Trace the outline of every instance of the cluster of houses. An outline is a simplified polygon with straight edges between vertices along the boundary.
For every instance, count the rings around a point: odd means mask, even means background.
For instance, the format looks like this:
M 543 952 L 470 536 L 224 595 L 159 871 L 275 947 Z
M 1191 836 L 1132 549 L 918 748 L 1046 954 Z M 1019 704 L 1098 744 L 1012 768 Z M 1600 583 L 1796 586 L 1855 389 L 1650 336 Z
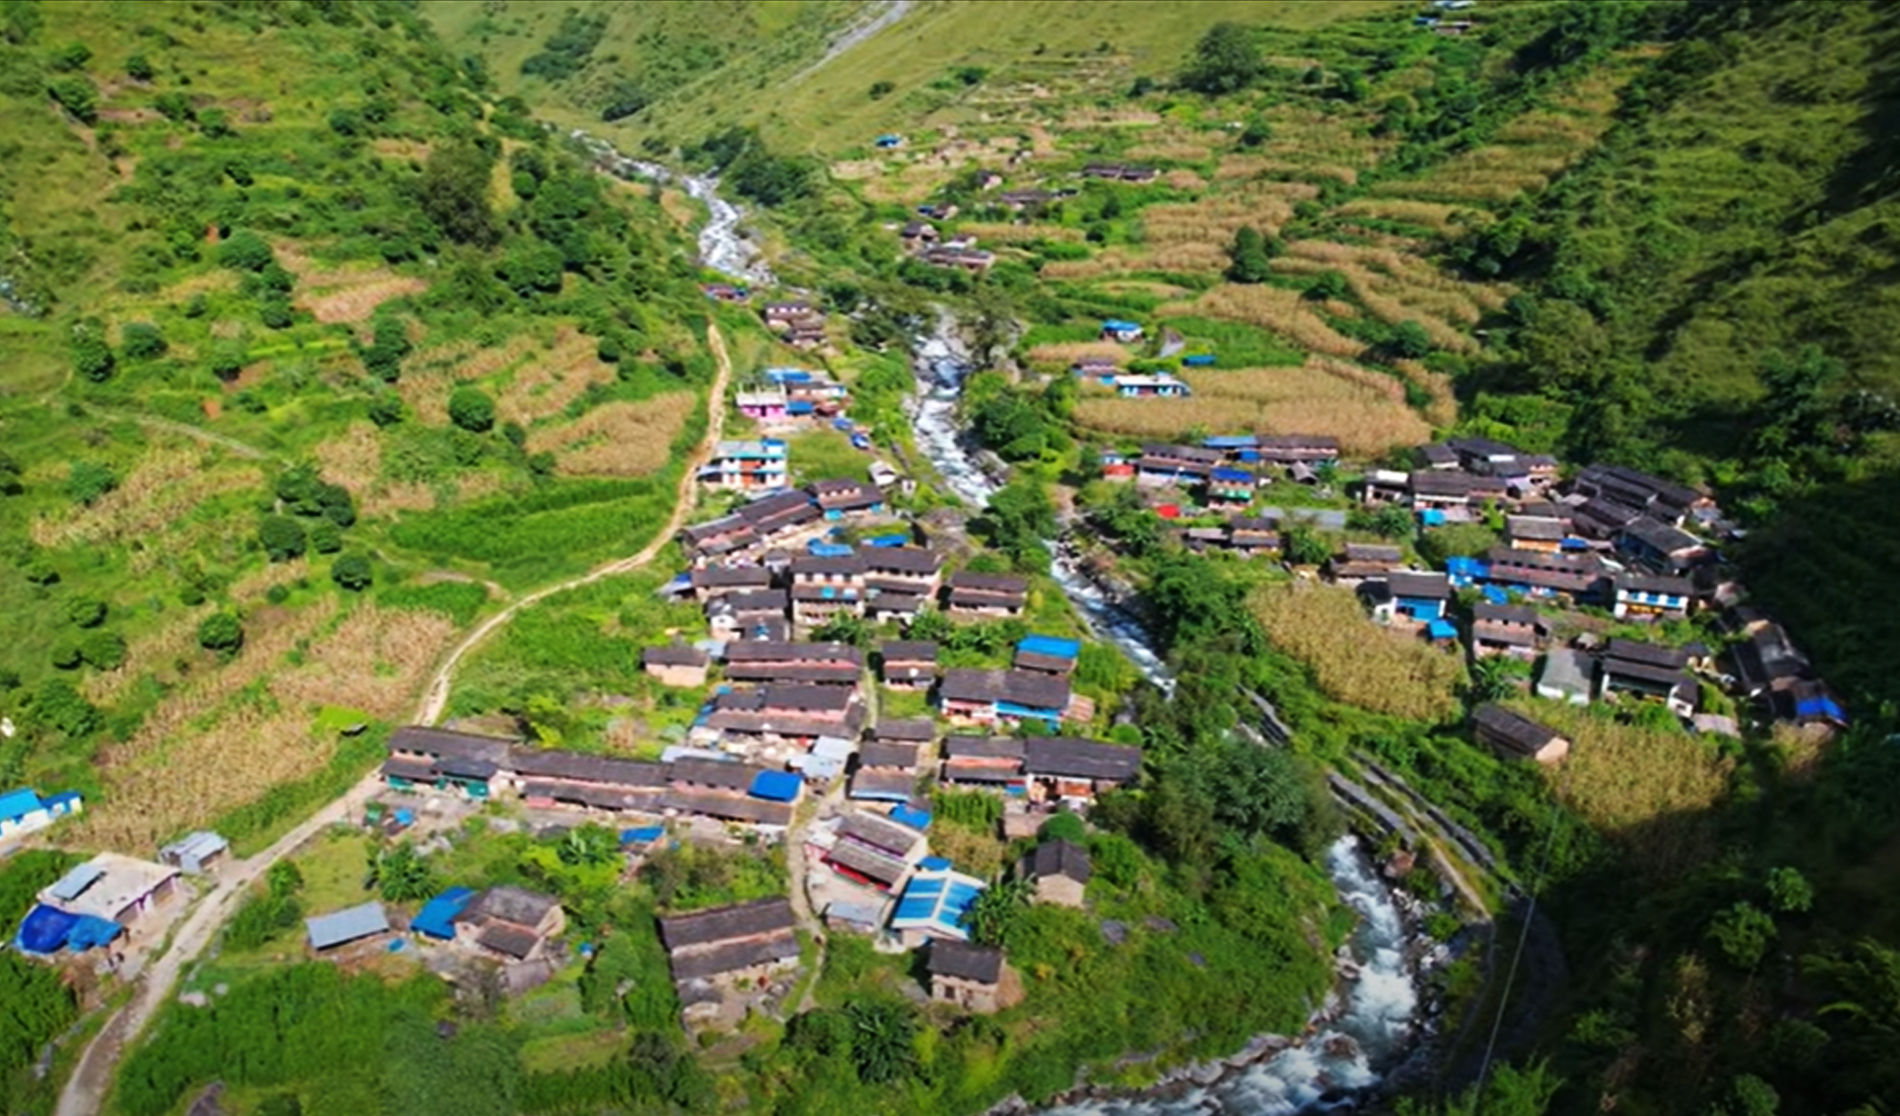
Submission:
M 229 852 L 228 842 L 216 833 L 199 830 L 162 847 L 156 862 L 110 852 L 101 853 L 74 867 L 38 893 L 37 900 L 17 929 L 12 942 L 15 949 L 28 956 L 47 958 L 64 951 L 78 953 L 115 944 L 124 936 L 155 939 L 180 907 L 168 901 L 180 893 L 179 878 L 185 875 L 197 876 L 211 873 Z M 33 812 L 26 804 L 29 797 L 40 802 L 38 811 L 56 818 L 77 809 L 78 795 L 41 800 L 29 789 L 0 796 L 0 806 L 16 814 Z
M 885 492 L 875 484 L 847 479 L 817 481 L 800 489 L 768 490 L 726 515 L 684 528 L 677 537 L 697 567 L 718 561 L 754 560 L 763 558 L 770 550 L 801 546 L 843 523 L 884 515 L 886 504 Z M 735 463 L 734 471 L 743 473 L 744 463 Z M 707 468 L 726 468 L 716 461 Z
M 1191 388 L 1185 382 L 1168 372 L 1135 373 L 1125 370 L 1119 362 L 1108 358 L 1090 357 L 1076 361 L 1069 370 L 1082 381 L 1097 384 L 1123 398 L 1184 398 L 1192 395 Z
M 764 324 L 786 344 L 797 349 L 817 349 L 827 344 L 826 317 L 824 312 L 804 301 L 783 301 L 764 304 L 761 311 Z
M 995 253 L 976 247 L 977 239 L 973 234 L 959 233 L 944 238 L 936 226 L 926 221 L 911 221 L 899 229 L 899 239 L 906 250 L 915 258 L 933 266 L 959 269 L 975 274 L 984 274 L 995 262 Z
M 836 418 L 849 405 L 849 389 L 824 372 L 792 367 L 771 367 L 761 371 L 761 385 L 737 392 L 735 404 L 740 414 L 762 424 L 775 426 L 814 420 Z
M 1338 439 L 1323 435 L 1291 434 L 1210 437 L 1198 446 L 1158 443 L 1143 444 L 1137 454 L 1108 449 L 1098 454 L 1097 463 L 1103 480 L 1132 481 L 1145 488 L 1179 489 L 1198 496 L 1207 507 L 1216 510 L 1235 510 L 1247 507 L 1260 489 L 1274 483 L 1276 473 L 1301 484 L 1318 484 L 1329 467 L 1337 463 L 1340 453 Z

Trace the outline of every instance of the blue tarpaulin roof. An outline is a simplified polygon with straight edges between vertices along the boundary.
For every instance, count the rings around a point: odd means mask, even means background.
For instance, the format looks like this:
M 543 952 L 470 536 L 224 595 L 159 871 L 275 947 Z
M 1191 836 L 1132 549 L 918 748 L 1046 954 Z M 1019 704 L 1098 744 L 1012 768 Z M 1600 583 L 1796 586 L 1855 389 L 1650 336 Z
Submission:
M 1212 480 L 1240 483 L 1250 483 L 1255 479 L 1253 475 L 1245 470 L 1223 467 L 1214 467 L 1210 473 Z
M 1447 521 L 1443 510 L 1429 508 L 1420 511 L 1418 515 L 1421 523 L 1426 526 L 1441 526 Z
M 1430 637 L 1435 640 L 1449 640 L 1457 638 L 1458 633 L 1456 627 L 1450 621 L 1439 619 L 1430 622 L 1427 629 Z
M 1036 634 L 1031 634 L 1024 637 L 1017 645 L 1018 652 L 1051 656 L 1070 659 L 1078 657 L 1081 643 L 1075 639 Z
M 56 952 L 64 946 L 70 931 L 78 923 L 78 916 L 38 903 L 24 918 L 14 937 L 15 948 L 27 953 L 48 954 Z
M 108 944 L 119 936 L 123 928 L 113 921 L 91 915 L 81 915 L 67 935 L 66 942 L 67 949 L 80 952 Z
M 790 802 L 797 798 L 803 782 L 799 776 L 790 772 L 762 771 L 753 778 L 748 792 L 752 797 L 781 802 Z
M 1486 577 L 1489 572 L 1489 564 L 1483 560 L 1469 557 L 1454 556 L 1446 558 L 1446 573 L 1454 576 L 1475 577 Z
M 451 940 L 455 934 L 453 920 L 468 904 L 476 893 L 471 889 L 466 887 L 454 887 L 427 901 L 412 921 L 411 928 L 417 932 L 439 940 Z
M 848 417 L 838 417 L 833 420 L 831 425 L 835 429 L 842 432 L 850 432 L 853 428 L 853 423 Z
M 660 839 L 665 833 L 664 826 L 648 826 L 623 829 L 620 834 L 620 841 L 621 845 L 647 844 Z
M 1123 331 L 1141 329 L 1138 323 L 1120 319 L 1108 319 L 1103 321 L 1102 326 L 1103 330 Z
M 919 861 L 918 868 L 929 871 L 940 871 L 950 869 L 952 865 L 948 859 L 942 857 L 930 856 Z
M 931 818 L 929 811 L 913 808 L 905 804 L 900 804 L 892 809 L 890 816 L 892 820 L 915 829 L 924 830 L 928 828 Z
M 1182 357 L 1182 365 L 1190 367 L 1198 367 L 1211 366 L 1215 364 L 1216 358 L 1214 354 L 1190 354 Z
M 1487 585 L 1481 588 L 1482 595 L 1491 603 L 1501 605 L 1508 603 L 1509 597 L 1505 590 L 1495 585 Z
M 1825 697 L 1812 697 L 1797 700 L 1796 711 L 1798 716 L 1806 717 L 1813 716 L 1824 716 L 1845 721 L 1844 711 L 1833 699 Z
M 812 378 L 812 373 L 808 370 L 792 368 L 772 368 L 765 371 L 766 378 L 777 383 L 809 382 Z
M 900 533 L 873 537 L 863 540 L 863 545 L 876 548 L 901 548 L 907 546 L 911 540 L 908 535 Z
M 791 415 L 808 415 L 814 413 L 814 405 L 808 400 L 792 400 L 787 403 L 787 413 Z
M 18 820 L 41 808 L 41 801 L 37 792 L 30 788 L 20 788 L 0 795 L 0 819 Z
M 853 552 L 853 548 L 849 544 L 827 543 L 813 540 L 807 544 L 808 553 L 814 557 L 849 557 Z

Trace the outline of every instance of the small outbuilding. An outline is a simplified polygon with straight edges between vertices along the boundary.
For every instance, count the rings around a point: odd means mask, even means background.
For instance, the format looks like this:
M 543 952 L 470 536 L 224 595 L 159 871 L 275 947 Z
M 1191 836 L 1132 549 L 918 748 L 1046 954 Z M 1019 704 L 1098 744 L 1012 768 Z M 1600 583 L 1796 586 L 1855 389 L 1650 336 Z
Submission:
M 1086 850 L 1068 840 L 1053 840 L 1042 843 L 1018 863 L 1018 876 L 1033 883 L 1036 901 L 1074 907 L 1083 906 L 1085 887 L 1093 872 Z
M 320 953 L 388 931 L 390 926 L 385 909 L 379 902 L 371 901 L 356 906 L 306 919 L 307 937 L 312 950 Z
M 931 999 L 935 1002 L 953 1004 L 970 1012 L 991 1013 L 999 1009 L 999 996 L 1004 966 L 1004 953 L 999 949 L 974 945 L 960 941 L 935 940 L 930 944 L 926 965 L 930 977 Z
M 1568 754 L 1570 742 L 1554 730 L 1501 705 L 1486 704 L 1479 707 L 1473 715 L 1474 735 L 1479 742 L 1487 745 L 1503 757 L 1515 759 L 1529 758 L 1546 764 L 1559 762 Z
M 228 841 L 218 834 L 207 831 L 198 831 L 161 848 L 160 862 L 174 866 L 186 873 L 197 875 L 204 874 L 228 853 Z

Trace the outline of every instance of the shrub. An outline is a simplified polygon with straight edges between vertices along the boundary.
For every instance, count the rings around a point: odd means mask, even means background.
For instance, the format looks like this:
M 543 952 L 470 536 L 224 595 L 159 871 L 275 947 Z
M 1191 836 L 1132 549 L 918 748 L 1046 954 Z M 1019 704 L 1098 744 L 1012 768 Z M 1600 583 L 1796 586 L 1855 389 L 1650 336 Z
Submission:
M 67 602 L 65 610 L 67 617 L 72 623 L 81 628 L 94 628 L 103 623 L 107 615 L 108 607 L 105 602 L 93 597 L 81 595 L 70 598 Z
M 288 299 L 278 295 L 262 299 L 259 304 L 260 322 L 268 328 L 275 330 L 286 329 L 294 323 L 294 311 Z
M 258 538 L 272 561 L 284 561 L 301 556 L 305 552 L 307 540 L 304 528 L 292 518 L 277 515 L 263 517 L 259 525 Z
M 116 478 L 106 466 L 91 461 L 77 461 L 72 463 L 65 489 L 66 495 L 75 502 L 84 505 L 90 505 L 116 487 Z
M 246 353 L 242 345 L 236 342 L 223 342 L 214 348 L 210 357 L 210 370 L 222 381 L 227 383 L 235 381 L 241 373 L 246 360 Z
M 340 107 L 329 112 L 327 123 L 331 130 L 341 136 L 351 137 L 361 134 L 365 123 L 360 112 L 352 108 Z
M 92 57 L 92 51 L 84 43 L 74 42 L 66 45 L 55 51 L 49 60 L 50 68 L 58 72 L 76 72 L 82 69 Z
M 84 658 L 77 639 L 65 638 L 54 642 L 49 653 L 49 663 L 58 670 L 69 670 L 76 669 Z
M 228 115 L 223 109 L 209 108 L 198 115 L 198 123 L 202 134 L 208 138 L 226 138 L 236 135 L 235 129 L 230 126 Z
M 97 92 L 91 81 L 83 77 L 76 76 L 52 82 L 48 88 L 48 94 L 74 118 L 85 124 L 95 123 L 97 119 Z
M 235 652 L 242 646 L 244 635 L 240 619 L 235 612 L 223 610 L 206 617 L 200 624 L 197 631 L 198 643 L 205 649 L 227 655 Z
M 877 100 L 895 91 L 895 84 L 888 80 L 880 80 L 871 84 L 868 91 L 870 99 Z
M 35 692 L 30 714 L 37 723 L 51 727 L 69 737 L 77 738 L 89 736 L 102 725 L 102 717 L 99 710 L 90 703 L 64 678 L 48 678 L 42 682 Z
M 134 360 L 151 360 L 163 355 L 169 346 L 162 333 L 155 324 L 139 322 L 126 325 L 122 332 L 122 350 L 127 357 Z
M 250 230 L 239 230 L 222 241 L 217 248 L 216 259 L 219 265 L 231 269 L 258 272 L 275 261 L 272 251 L 267 242 Z
M 1053 815 L 1038 828 L 1038 837 L 1044 840 L 1063 840 L 1078 844 L 1084 843 L 1087 838 L 1087 829 L 1081 819 L 1072 813 L 1063 812 Z
M 369 419 L 379 427 L 385 428 L 399 424 L 404 419 L 404 410 L 401 398 L 392 391 L 379 391 L 370 398 L 366 408 Z
M 133 80 L 141 82 L 148 82 L 156 78 L 156 70 L 152 63 L 142 54 L 133 54 L 127 58 L 124 67 L 126 75 Z
M 412 350 L 403 321 L 391 314 L 379 314 L 373 323 L 373 339 L 370 345 L 361 349 L 360 354 L 366 369 L 386 383 L 394 383 L 399 379 L 402 361 Z
M 109 378 L 115 366 L 115 358 L 102 333 L 96 324 L 85 323 L 75 327 L 72 344 L 72 354 L 75 371 L 92 382 L 102 382 Z
M 332 580 L 343 589 L 353 592 L 359 592 L 369 587 L 373 580 L 372 567 L 367 557 L 359 554 L 342 556 L 334 562 L 331 569 Z
M 326 519 L 319 521 L 312 526 L 308 534 L 311 549 L 318 554 L 332 554 L 340 551 L 343 541 L 342 531 L 335 523 Z
M 80 655 L 87 664 L 99 670 L 114 670 L 123 664 L 127 653 L 126 643 L 117 633 L 105 630 L 95 630 L 87 634 L 80 642 Z
M 460 428 L 475 433 L 484 433 L 492 428 L 495 420 L 495 404 L 489 397 L 477 388 L 460 386 L 452 392 L 448 406 L 450 418 Z

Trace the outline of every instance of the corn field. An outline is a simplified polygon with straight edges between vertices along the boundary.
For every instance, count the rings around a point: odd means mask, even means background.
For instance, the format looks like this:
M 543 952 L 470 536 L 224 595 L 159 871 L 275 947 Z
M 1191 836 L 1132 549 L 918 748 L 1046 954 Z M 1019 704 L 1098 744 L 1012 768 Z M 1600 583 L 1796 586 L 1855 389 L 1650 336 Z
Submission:
M 570 423 L 537 429 L 529 435 L 529 452 L 556 452 L 558 471 L 564 474 L 631 477 L 653 473 L 668 463 L 671 443 L 697 405 L 696 394 L 677 390 L 639 402 L 613 402 L 599 406 Z
M 1301 582 L 1263 587 L 1252 595 L 1248 605 L 1272 641 L 1311 669 L 1318 684 L 1331 697 L 1345 703 L 1392 716 L 1434 722 L 1445 720 L 1457 710 L 1454 689 L 1465 673 L 1457 653 L 1434 648 L 1412 634 L 1385 630 L 1368 619 L 1353 591 L 1318 583 Z
M 528 425 L 537 419 L 560 413 L 592 385 L 612 382 L 615 376 L 613 368 L 597 358 L 596 341 L 564 325 L 559 331 L 552 349 L 544 355 L 529 359 L 515 368 L 510 383 L 500 392 L 496 408 L 499 419 Z
M 1166 304 L 1157 311 L 1159 317 L 1197 315 L 1240 322 L 1268 329 L 1307 351 L 1341 357 L 1356 357 L 1365 345 L 1335 331 L 1316 315 L 1298 292 L 1269 286 L 1228 284 L 1214 288 L 1192 301 Z
M 97 545 L 116 546 L 135 539 L 150 542 L 191 518 L 196 509 L 220 494 L 256 488 L 264 482 L 258 465 L 192 444 L 168 443 L 149 450 L 116 487 L 89 506 L 73 506 L 52 518 L 35 520 L 30 529 L 32 539 L 41 546 Z

